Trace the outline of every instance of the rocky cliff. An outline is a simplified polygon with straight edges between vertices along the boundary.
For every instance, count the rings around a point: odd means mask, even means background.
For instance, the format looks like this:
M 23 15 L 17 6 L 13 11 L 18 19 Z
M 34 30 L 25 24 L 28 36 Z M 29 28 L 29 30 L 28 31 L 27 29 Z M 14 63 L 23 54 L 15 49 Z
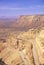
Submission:
M 44 15 L 24 15 L 24 16 L 23 15 L 18 17 L 17 20 L 14 19 L 14 20 L 11 21 L 11 20 L 6 20 L 5 18 L 4 20 L 0 20 L 0 28 L 4 28 L 11 31 L 25 31 L 31 29 L 31 28 L 39 28 L 44 26 Z M 5 23 L 4 21 L 6 21 Z M 1 22 L 1 21 L 3 21 Z M 8 21 L 8 22 L 7 22 Z

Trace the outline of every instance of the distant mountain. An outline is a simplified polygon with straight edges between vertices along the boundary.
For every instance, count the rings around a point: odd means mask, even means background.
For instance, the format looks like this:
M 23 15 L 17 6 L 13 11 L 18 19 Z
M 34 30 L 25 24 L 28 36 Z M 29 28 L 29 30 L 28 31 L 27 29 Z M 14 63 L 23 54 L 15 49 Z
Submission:
M 18 20 L 18 27 L 22 29 L 23 27 L 24 30 L 32 28 L 36 28 L 43 27 L 44 25 L 44 15 L 36 15 L 32 16 L 20 16 Z
M 27 15 L 25 16 L 26 15 L 18 17 L 18 19 L 11 18 L 9 19 L 0 19 L 0 28 L 5 28 L 6 29 L 7 28 L 12 30 L 12 29 L 17 31 L 21 31 L 24 30 L 25 31 L 31 28 L 35 28 L 44 27 L 44 15 Z

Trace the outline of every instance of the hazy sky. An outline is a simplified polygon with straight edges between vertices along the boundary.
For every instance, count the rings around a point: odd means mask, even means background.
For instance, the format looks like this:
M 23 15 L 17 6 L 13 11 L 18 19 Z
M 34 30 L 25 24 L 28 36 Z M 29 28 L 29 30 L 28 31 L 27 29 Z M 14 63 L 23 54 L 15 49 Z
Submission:
M 12 17 L 20 15 L 24 15 L 37 14 L 44 14 L 44 0 L 0 0 L 0 17 L 5 16 L 7 17 L 14 16 Z

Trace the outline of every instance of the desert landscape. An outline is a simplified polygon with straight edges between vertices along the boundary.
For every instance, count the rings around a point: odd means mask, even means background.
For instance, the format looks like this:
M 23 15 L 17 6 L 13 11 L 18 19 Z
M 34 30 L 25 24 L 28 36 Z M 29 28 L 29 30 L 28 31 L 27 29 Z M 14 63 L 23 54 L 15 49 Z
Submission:
M 12 18 L 1 19 L 0 17 L 0 65 L 44 65 L 44 15 L 40 14 L 42 15 L 24 15 L 20 16 L 17 18 L 13 18 L 11 19 Z

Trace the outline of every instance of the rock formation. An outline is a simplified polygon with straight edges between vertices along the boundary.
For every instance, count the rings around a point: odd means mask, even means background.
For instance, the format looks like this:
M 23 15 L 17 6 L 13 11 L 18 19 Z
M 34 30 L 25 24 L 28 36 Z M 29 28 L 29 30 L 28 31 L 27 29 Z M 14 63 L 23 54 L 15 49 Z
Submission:
M 20 16 L 15 24 L 13 21 L 12 26 L 10 24 L 8 29 L 8 25 L 6 30 L 6 28 L 3 28 L 3 31 L 1 27 L 0 31 L 1 29 L 0 34 L 0 60 L 2 57 L 2 62 L 3 60 L 5 64 L 10 65 L 44 65 L 44 15 L 36 15 L 32 16 L 33 15 L 29 16 Z M 16 28 L 17 31 L 15 31 Z

